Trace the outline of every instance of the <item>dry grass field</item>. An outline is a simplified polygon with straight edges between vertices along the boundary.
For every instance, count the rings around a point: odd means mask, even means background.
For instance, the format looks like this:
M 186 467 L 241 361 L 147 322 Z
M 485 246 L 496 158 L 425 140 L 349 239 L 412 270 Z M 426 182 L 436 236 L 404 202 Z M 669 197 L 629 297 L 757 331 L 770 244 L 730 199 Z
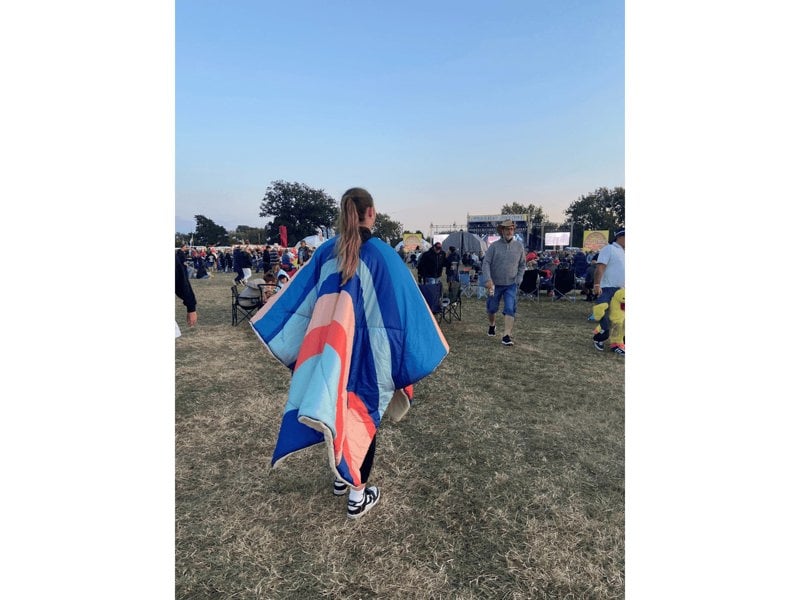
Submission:
M 484 300 L 464 298 L 463 320 L 441 325 L 452 350 L 436 372 L 415 386 L 416 400 L 403 422 L 384 421 L 379 432 L 376 459 L 370 482 L 381 486 L 381 502 L 358 522 L 346 519 L 346 499 L 331 494 L 332 476 L 321 447 L 306 449 L 272 471 L 270 461 L 288 389 L 290 372 L 268 354 L 246 322 L 230 326 L 230 287 L 233 274 L 218 274 L 212 279 L 190 281 L 198 298 L 199 325 L 190 331 L 185 325 L 185 307 L 176 299 L 176 318 L 184 334 L 175 341 L 176 373 L 175 574 L 177 599 L 389 598 L 450 599 L 504 598 L 601 599 L 624 597 L 624 358 L 592 348 L 588 301 L 521 300 L 515 330 L 515 347 L 502 347 L 499 336 L 487 337 Z

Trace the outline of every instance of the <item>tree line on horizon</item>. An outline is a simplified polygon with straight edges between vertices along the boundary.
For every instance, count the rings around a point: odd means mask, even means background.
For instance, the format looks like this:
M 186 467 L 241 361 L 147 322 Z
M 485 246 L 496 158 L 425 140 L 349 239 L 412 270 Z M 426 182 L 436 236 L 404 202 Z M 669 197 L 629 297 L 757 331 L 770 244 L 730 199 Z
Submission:
M 231 232 L 204 215 L 195 215 L 195 231 L 186 233 L 175 232 L 175 245 L 191 244 L 197 246 L 227 246 L 245 243 L 260 245 L 278 243 L 280 239 L 280 226 L 286 226 L 288 245 L 293 246 L 302 239 L 334 227 L 338 214 L 338 202 L 322 189 L 314 189 L 303 183 L 275 180 L 267 188 L 259 207 L 259 217 L 273 218 L 262 228 L 240 224 Z M 573 231 L 574 239 L 585 230 L 615 230 L 625 226 L 625 191 L 623 187 L 608 188 L 600 187 L 589 194 L 581 196 L 565 210 L 566 220 L 561 223 L 552 222 L 540 206 L 532 204 L 524 205 L 517 202 L 503 205 L 499 214 L 530 214 L 538 229 L 552 231 Z M 404 233 L 415 233 L 424 238 L 424 233 L 404 230 L 402 224 L 383 213 L 378 213 L 373 234 L 393 246 L 402 241 Z

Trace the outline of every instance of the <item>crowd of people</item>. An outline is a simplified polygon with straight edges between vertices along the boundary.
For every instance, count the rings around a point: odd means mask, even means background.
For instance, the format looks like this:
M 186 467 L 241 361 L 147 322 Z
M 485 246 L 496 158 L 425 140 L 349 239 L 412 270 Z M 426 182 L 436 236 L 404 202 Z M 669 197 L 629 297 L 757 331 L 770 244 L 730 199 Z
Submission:
M 513 329 L 518 291 L 526 270 L 538 269 L 539 281 L 538 289 L 549 297 L 555 295 L 555 276 L 559 270 L 568 270 L 573 274 L 581 295 L 594 304 L 589 320 L 598 322 L 593 335 L 595 348 L 602 351 L 608 339 L 611 352 L 624 357 L 624 230 L 615 231 L 613 242 L 596 252 L 575 249 L 545 250 L 538 253 L 524 247 L 515 235 L 514 221 L 506 220 L 496 227 L 501 237 L 491 245 L 486 252 L 459 254 L 458 249 L 451 245 L 445 252 L 440 242 L 436 242 L 424 253 L 418 247 L 408 253 L 401 247 L 398 251 L 401 258 L 414 270 L 419 284 L 432 284 L 443 279 L 450 285 L 464 273 L 484 291 L 487 300 L 488 336 L 496 336 L 496 315 L 502 302 L 504 319 L 501 343 L 506 346 L 513 346 Z
M 403 275 L 410 266 L 419 285 L 458 281 L 464 271 L 480 277 L 486 290 L 487 335 L 497 336 L 496 316 L 502 303 L 503 325 L 502 346 L 514 346 L 513 332 L 519 289 L 527 270 L 537 269 L 543 280 L 559 269 L 569 269 L 585 283 L 582 292 L 594 305 L 591 318 L 597 323 L 592 333 L 594 348 L 624 356 L 625 264 L 625 230 L 616 231 L 612 243 L 589 255 L 581 251 L 530 251 L 516 238 L 513 220 L 498 223 L 499 238 L 484 252 L 461 255 L 453 245 L 445 251 L 437 241 L 427 251 L 397 252 L 370 234 L 378 215 L 371 195 L 361 188 L 351 188 L 342 196 L 336 242 L 323 246 L 320 256 L 303 241 L 295 249 L 245 244 L 223 249 L 183 247 L 176 252 L 176 294 L 185 304 L 189 328 L 197 324 L 196 300 L 188 279 L 210 277 L 212 273 L 235 273 L 234 284 L 245 286 L 255 273 L 264 272 L 263 284 L 269 297 L 286 288 L 281 294 L 263 306 L 251 321 L 254 331 L 274 355 L 294 372 L 273 458 L 274 467 L 290 453 L 321 442 L 329 446 L 334 496 L 348 495 L 347 517 L 359 519 L 380 502 L 380 488 L 367 484 L 375 454 L 378 428 L 384 413 L 402 419 L 413 398 L 413 384 L 434 371 L 450 350 L 422 294 L 415 292 L 414 279 Z M 393 334 L 388 337 L 381 306 L 391 307 Z M 404 361 L 404 349 L 410 347 L 422 349 L 411 365 Z M 302 280 L 298 286 L 289 285 L 292 279 Z M 176 321 L 176 337 L 181 335 Z
M 235 273 L 233 281 L 236 285 L 246 285 L 254 272 L 273 275 L 278 289 L 305 263 L 309 261 L 316 248 L 308 246 L 304 240 L 296 248 L 282 247 L 278 244 L 254 245 L 247 243 L 223 248 L 182 246 L 177 252 L 180 262 L 186 265 L 187 279 L 207 279 L 218 273 Z M 440 279 L 446 274 L 446 282 L 457 281 L 460 273 L 467 269 L 473 281 L 486 281 L 481 277 L 486 252 L 468 252 L 462 256 L 454 246 L 450 246 L 445 253 L 441 243 L 435 243 L 424 253 L 419 247 L 407 252 L 402 246 L 397 254 L 416 272 L 418 283 L 430 283 Z M 549 296 L 553 295 L 553 277 L 557 269 L 571 269 L 581 285 L 580 293 L 589 302 L 595 302 L 598 298 L 595 287 L 595 273 L 599 252 L 584 252 L 580 250 L 544 250 L 539 253 L 526 249 L 525 261 L 526 269 L 538 269 L 540 276 L 540 289 Z
M 451 246 L 445 251 L 440 242 L 436 242 L 426 251 L 422 252 L 419 246 L 409 252 L 402 246 L 398 252 L 402 260 L 415 272 L 418 283 L 429 284 L 444 278 L 447 283 L 458 281 L 460 275 L 466 270 L 474 282 L 480 280 L 482 289 L 488 291 L 487 312 L 489 323 L 489 335 L 495 335 L 495 315 L 502 300 L 503 305 L 504 325 L 502 340 L 503 345 L 513 345 L 513 321 L 516 308 L 515 300 L 522 274 L 509 272 L 501 275 L 500 284 L 492 278 L 492 265 L 498 262 L 501 247 L 508 253 L 513 249 L 515 270 L 539 269 L 539 289 L 549 296 L 554 295 L 554 276 L 559 269 L 570 269 L 580 284 L 580 292 L 587 302 L 602 304 L 610 311 L 612 298 L 601 294 L 605 288 L 613 289 L 612 295 L 621 289 L 624 296 L 624 262 L 622 269 L 621 283 L 613 262 L 619 259 L 619 252 L 609 255 L 612 248 L 622 249 L 624 261 L 624 231 L 615 233 L 614 242 L 604 247 L 605 253 L 576 250 L 544 250 L 538 253 L 523 247 L 515 236 L 513 222 L 509 220 L 499 225 L 497 230 L 501 237 L 485 251 L 465 253 L 461 255 L 456 247 Z M 184 245 L 177 251 L 178 261 L 185 265 L 187 279 L 206 279 L 217 273 L 235 273 L 233 284 L 246 286 L 254 273 L 262 273 L 270 291 L 277 291 L 312 257 L 316 249 L 302 240 L 295 248 L 283 247 L 277 244 L 253 245 L 248 243 L 222 248 L 209 247 L 193 248 Z M 596 348 L 603 349 L 611 326 L 607 315 L 596 318 L 593 312 L 589 319 L 598 322 L 595 343 Z M 624 355 L 624 343 L 616 339 L 608 344 L 613 352 Z M 602 281 L 604 276 L 612 278 L 605 287 Z M 612 265 L 610 272 L 605 274 L 609 259 Z M 618 296 L 613 306 L 621 304 Z M 524 257 L 518 260 L 520 251 Z
M 232 247 L 218 248 L 213 246 L 205 247 L 190 247 L 184 244 L 177 252 L 180 261 L 186 265 L 188 279 L 207 279 L 218 273 L 235 273 L 234 284 L 245 285 L 254 273 L 273 273 L 277 278 L 280 270 L 290 276 L 301 266 L 309 260 L 316 248 L 307 245 L 305 241 L 301 241 L 296 248 L 282 247 L 278 244 L 252 245 L 246 242 Z

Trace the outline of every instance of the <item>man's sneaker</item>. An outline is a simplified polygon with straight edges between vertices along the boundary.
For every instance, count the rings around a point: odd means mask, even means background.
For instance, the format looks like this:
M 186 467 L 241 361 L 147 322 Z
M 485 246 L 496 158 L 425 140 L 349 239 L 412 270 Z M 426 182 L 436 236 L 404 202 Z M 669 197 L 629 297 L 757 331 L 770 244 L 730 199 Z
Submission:
M 594 341 L 594 347 L 599 351 L 603 351 L 604 349 L 604 342 L 600 341 Z
M 333 494 L 337 496 L 341 496 L 347 493 L 349 486 L 345 482 L 338 480 L 334 480 L 333 485 Z
M 364 495 L 360 504 L 351 500 L 348 501 L 348 518 L 357 519 L 363 516 L 373 507 L 378 503 L 380 496 L 380 489 L 376 486 L 366 487 L 364 491 Z
M 510 346 L 514 344 L 514 343 L 511 338 L 510 335 L 504 335 L 502 339 L 502 344 L 508 346 Z
M 610 347 L 612 351 L 616 354 L 623 356 L 625 355 L 625 349 L 624 344 L 616 344 L 618 345 L 613 345 Z
M 490 325 L 488 328 L 488 336 L 495 336 L 496 334 L 496 326 L 494 325 Z

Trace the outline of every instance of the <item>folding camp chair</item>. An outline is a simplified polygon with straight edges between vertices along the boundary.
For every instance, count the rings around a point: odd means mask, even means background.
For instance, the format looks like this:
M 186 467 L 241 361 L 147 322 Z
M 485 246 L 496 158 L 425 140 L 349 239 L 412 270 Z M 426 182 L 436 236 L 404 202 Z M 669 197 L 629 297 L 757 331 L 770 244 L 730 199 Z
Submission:
M 462 317 L 461 302 L 462 288 L 460 282 L 450 282 L 448 293 L 446 297 L 442 299 L 442 318 L 446 323 L 451 323 L 454 318 L 460 322 Z
M 264 284 L 256 284 L 255 289 L 251 286 L 246 286 L 240 293 L 235 285 L 231 287 L 231 302 L 232 326 L 236 326 L 242 320 L 246 320 L 252 317 L 263 305 L 264 289 Z
M 539 292 L 546 291 L 548 296 L 553 296 L 554 282 L 554 277 L 549 269 L 542 269 L 538 269 L 539 273 L 539 279 L 538 284 Z
M 538 269 L 529 269 L 524 272 L 523 279 L 519 287 L 519 292 L 521 297 L 531 299 L 535 301 L 539 300 L 538 294 L 539 292 L 539 273 Z
M 442 300 L 442 284 L 440 280 L 435 283 L 419 284 L 420 290 L 427 303 L 438 322 L 441 322 L 443 317 Z
M 553 288 L 554 293 L 552 297 L 552 301 L 566 299 L 574 302 L 576 298 L 571 293 L 575 288 L 576 283 L 574 271 L 571 269 L 555 269 Z
M 460 292 L 463 296 L 467 297 L 471 297 L 476 293 L 475 287 L 472 283 L 470 273 L 469 271 L 463 271 L 459 273 Z

